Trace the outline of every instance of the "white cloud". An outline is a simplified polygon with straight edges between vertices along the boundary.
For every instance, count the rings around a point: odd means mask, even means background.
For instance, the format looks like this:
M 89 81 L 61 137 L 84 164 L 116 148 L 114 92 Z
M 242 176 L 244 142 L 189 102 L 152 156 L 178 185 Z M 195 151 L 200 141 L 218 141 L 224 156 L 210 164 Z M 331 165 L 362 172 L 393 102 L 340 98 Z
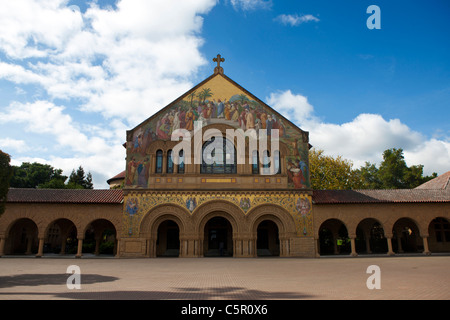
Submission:
M 231 3 L 235 10 L 252 11 L 252 10 L 265 9 L 270 9 L 272 6 L 272 0 L 230 0 Z
M 284 116 L 289 119 L 295 119 L 296 122 L 300 124 L 307 120 L 311 119 L 313 111 L 313 107 L 308 101 L 307 97 L 300 95 L 295 95 L 289 90 L 285 91 L 279 91 L 275 93 L 271 93 L 267 99 L 267 103 L 273 107 Z
M 0 149 L 7 150 L 13 150 L 17 152 L 21 152 L 29 150 L 29 148 L 25 141 L 23 140 L 14 139 L 10 138 L 3 138 L 1 139 L 0 140 Z
M 398 119 L 385 120 L 380 114 L 361 114 L 351 121 L 342 124 L 324 123 L 314 115 L 314 109 L 305 96 L 298 94 L 294 94 L 289 90 L 282 92 L 272 93 L 266 100 L 268 104 L 272 106 L 302 129 L 310 132 L 310 142 L 315 148 L 324 150 L 326 154 L 334 156 L 340 155 L 347 159 L 352 160 L 356 169 L 364 165 L 366 161 L 379 165 L 382 159 L 382 154 L 386 149 L 395 148 L 403 148 L 405 160 L 409 166 L 420 164 L 424 165 L 424 174 L 429 175 L 433 172 L 441 174 L 450 170 L 450 138 L 436 139 L 428 139 L 423 135 L 413 130 Z
M 32 86 L 33 93 L 40 91 L 39 100 L 27 103 L 12 102 L 0 111 L 0 123 L 21 125 L 24 131 L 39 136 L 47 136 L 58 149 L 57 153 L 37 154 L 24 155 L 25 145 L 8 133 L 1 132 L 2 143 L 18 153 L 19 145 L 23 146 L 19 157 L 12 155 L 15 161 L 22 159 L 39 159 L 65 170 L 70 170 L 81 165 L 87 170 L 93 170 L 95 186 L 104 185 L 104 179 L 123 171 L 125 151 L 122 145 L 125 140 L 125 131 L 147 118 L 193 86 L 189 79 L 207 62 L 199 51 L 204 42 L 200 35 L 203 24 L 202 15 L 208 13 L 217 2 L 216 0 L 118 0 L 113 7 L 101 7 L 93 0 L 84 13 L 68 5 L 68 0 L 16 0 L 3 2 L 0 14 L 0 50 L 7 58 L 0 62 L 0 78 L 12 82 L 23 90 L 27 90 L 24 85 Z M 82 117 L 97 118 L 102 122 L 98 124 L 84 124 L 73 116 L 74 112 Z
M 57 149 L 65 148 L 71 151 L 71 156 L 64 158 L 50 155 L 44 162 L 39 158 L 40 162 L 50 164 L 56 168 L 62 168 L 66 174 L 70 174 L 71 170 L 81 165 L 87 171 L 91 171 L 94 176 L 105 178 L 101 180 L 96 180 L 97 184 L 105 186 L 106 179 L 123 170 L 124 164 L 125 150 L 122 145 L 123 141 L 119 136 L 112 134 L 103 135 L 99 132 L 107 132 L 110 128 L 103 129 L 98 126 L 88 128 L 82 132 L 77 124 L 73 121 L 72 117 L 64 112 L 65 108 L 46 101 L 38 101 L 34 103 L 12 103 L 4 113 L 0 113 L 0 123 L 14 123 L 23 124 L 26 131 L 34 135 L 45 135 L 51 141 L 55 141 Z M 0 146 L 4 145 L 10 149 L 16 150 L 27 145 L 23 141 L 6 138 L 0 140 Z M 22 156 L 18 158 L 27 161 L 38 158 Z M 122 128 L 120 123 L 114 123 L 114 126 Z M 90 132 L 97 133 L 89 136 L 84 132 Z
M 0 48 L 13 62 L 0 62 L 0 77 L 18 84 L 40 84 L 51 98 L 65 99 L 82 98 L 82 109 L 102 113 L 106 118 L 115 117 L 126 118 L 131 124 L 135 124 L 158 110 L 193 85 L 188 79 L 206 62 L 199 50 L 203 42 L 199 35 L 203 22 L 201 15 L 206 13 L 216 4 L 215 0 L 186 1 L 170 0 L 120 0 L 114 8 L 101 8 L 94 4 L 83 13 L 66 7 L 67 0 L 19 0 L 5 3 L 0 15 L 0 28 L 5 31 L 0 34 Z
M 292 14 L 294 15 L 288 14 L 281 14 L 275 18 L 275 20 L 285 25 L 296 26 L 297 26 L 303 23 L 310 22 L 319 22 L 320 20 L 316 17 L 310 14 L 304 15 Z

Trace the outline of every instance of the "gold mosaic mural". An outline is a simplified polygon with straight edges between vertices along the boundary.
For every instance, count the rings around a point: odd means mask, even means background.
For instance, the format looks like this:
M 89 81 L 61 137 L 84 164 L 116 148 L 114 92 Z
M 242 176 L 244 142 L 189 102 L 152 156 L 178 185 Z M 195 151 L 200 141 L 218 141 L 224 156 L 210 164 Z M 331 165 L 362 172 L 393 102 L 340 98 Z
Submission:
M 238 193 L 232 192 L 211 193 L 205 192 L 192 193 L 178 192 L 154 192 L 155 193 L 132 194 L 126 195 L 124 199 L 124 212 L 123 217 L 124 221 L 122 235 L 130 237 L 139 237 L 140 225 L 145 215 L 157 206 L 164 204 L 175 204 L 187 210 L 191 215 L 195 214 L 196 210 L 205 203 L 220 200 L 227 201 L 239 207 L 243 215 L 247 214 L 253 209 L 262 205 L 277 205 L 285 209 L 293 218 L 295 223 L 298 236 L 312 236 L 313 231 L 312 216 L 312 200 L 310 195 L 304 194 L 285 192 L 242 192 Z

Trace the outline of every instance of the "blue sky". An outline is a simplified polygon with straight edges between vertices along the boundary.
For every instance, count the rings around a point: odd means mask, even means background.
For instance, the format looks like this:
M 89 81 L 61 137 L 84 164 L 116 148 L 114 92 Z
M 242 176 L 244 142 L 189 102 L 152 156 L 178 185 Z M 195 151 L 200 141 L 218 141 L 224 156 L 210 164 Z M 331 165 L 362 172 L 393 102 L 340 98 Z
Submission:
M 144 120 L 210 75 L 215 67 L 212 58 L 219 53 L 227 60 L 223 64 L 225 74 L 309 132 L 311 144 L 329 154 L 350 159 L 356 168 L 368 161 L 379 164 L 383 150 L 390 148 L 403 148 L 408 165 L 423 164 L 425 174 L 442 173 L 450 170 L 450 72 L 450 1 L 330 1 L 198 0 L 185 1 L 167 0 L 76 1 L 52 0 L 18 0 L 4 3 L 0 19 L 0 148 L 11 155 L 13 164 L 29 161 L 48 163 L 69 173 L 80 165 L 93 174 L 96 188 L 106 188 L 105 180 L 124 169 L 125 150 L 121 145 L 125 140 L 125 132 Z M 370 15 L 366 11 L 372 3 L 381 9 L 381 29 L 367 29 L 366 22 Z

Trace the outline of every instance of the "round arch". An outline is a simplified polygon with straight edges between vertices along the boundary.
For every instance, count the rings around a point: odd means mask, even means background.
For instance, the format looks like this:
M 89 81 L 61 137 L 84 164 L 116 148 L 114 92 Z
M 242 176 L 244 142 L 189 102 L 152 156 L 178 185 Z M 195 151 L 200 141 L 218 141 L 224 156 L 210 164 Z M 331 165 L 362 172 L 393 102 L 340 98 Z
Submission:
M 157 230 L 155 235 L 153 237 L 156 241 L 156 246 L 155 251 L 157 257 L 178 257 L 180 254 L 180 222 L 178 219 L 174 219 L 167 214 L 156 221 L 154 226 Z M 154 234 L 154 231 L 151 233 Z
M 77 227 L 75 223 L 71 219 L 65 218 L 57 218 L 48 224 L 45 230 L 45 238 L 44 249 L 43 253 L 58 253 L 62 255 L 69 253 L 77 253 Z
M 423 243 L 420 237 L 421 237 L 419 225 L 415 220 L 409 217 L 403 217 L 398 219 L 397 219 L 393 225 L 392 230 L 393 237 L 392 242 L 393 251 L 397 253 L 412 252 L 418 252 L 424 250 Z
M 350 245 L 350 240 L 347 226 L 344 222 L 338 219 L 334 218 L 330 218 L 322 222 L 318 230 L 319 248 L 319 255 L 327 255 L 349 254 L 351 252 Z
M 194 233 L 199 242 L 199 250 L 198 255 L 203 257 L 208 250 L 209 241 L 204 241 L 210 236 L 209 232 L 217 232 L 221 233 L 222 240 L 227 242 L 226 249 L 228 255 L 236 255 L 236 240 L 243 231 L 247 229 L 245 217 L 241 209 L 237 206 L 227 201 L 221 200 L 214 200 L 201 205 L 194 211 L 192 216 L 194 228 Z M 215 222 L 222 226 L 211 226 L 210 221 L 214 221 L 215 217 L 216 218 Z M 220 247 L 213 249 L 220 253 Z M 220 240 L 216 246 L 220 246 Z M 210 237 L 214 237 L 212 233 Z
M 293 218 L 286 210 L 279 206 L 271 204 L 264 204 L 258 206 L 254 208 L 249 211 L 246 217 L 249 225 L 251 229 L 249 231 L 253 234 L 255 234 L 259 223 L 265 220 L 272 220 L 277 226 L 281 237 L 285 237 L 296 234 L 295 222 Z
M 142 219 L 139 228 L 139 236 L 147 239 L 154 238 L 157 234 L 158 229 L 159 225 L 166 220 L 172 220 L 177 223 L 180 230 L 180 236 L 186 233 L 190 228 L 190 214 L 186 209 L 174 204 L 162 204 L 148 211 Z
M 179 256 L 183 256 L 184 254 L 182 239 L 186 238 L 189 231 L 193 229 L 190 214 L 186 209 L 174 204 L 163 204 L 149 210 L 143 218 L 139 227 L 139 233 L 140 237 L 145 238 L 147 243 L 146 248 L 146 256 L 154 258 L 158 255 L 159 246 L 158 239 L 158 230 L 161 224 L 162 224 L 166 221 L 172 221 L 177 225 L 178 231 L 178 236 L 180 241 Z
M 30 255 L 38 252 L 38 246 L 39 242 L 38 238 L 39 230 L 38 226 L 35 221 L 26 217 L 16 219 L 9 224 L 6 230 L 6 234 L 5 245 L 4 250 L 5 254 L 21 254 Z
M 192 215 L 192 218 L 194 226 L 194 233 L 198 235 L 201 239 L 203 236 L 203 232 L 206 224 L 211 218 L 216 217 L 222 217 L 228 220 L 230 223 L 234 234 L 237 234 L 243 232 L 245 228 L 245 217 L 241 209 L 237 206 L 227 201 L 221 200 L 213 200 L 215 201 L 210 201 L 202 205 L 195 209 Z
M 111 220 L 103 218 L 99 218 L 89 222 L 86 226 L 84 230 L 83 237 L 83 253 L 91 253 L 97 256 L 101 254 L 112 255 L 116 255 L 117 245 L 117 228 Z
M 365 218 L 359 222 L 356 228 L 356 235 L 355 244 L 357 253 L 364 252 L 368 254 L 375 253 L 388 253 L 388 246 L 384 228 L 382 223 L 378 219 L 372 218 Z

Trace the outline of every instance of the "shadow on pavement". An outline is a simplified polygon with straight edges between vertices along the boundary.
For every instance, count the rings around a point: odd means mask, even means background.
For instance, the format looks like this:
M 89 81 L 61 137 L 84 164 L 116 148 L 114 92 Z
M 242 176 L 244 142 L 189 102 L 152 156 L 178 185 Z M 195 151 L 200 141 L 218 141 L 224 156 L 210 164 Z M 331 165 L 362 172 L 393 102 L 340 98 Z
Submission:
M 255 290 L 239 287 L 214 287 L 210 288 L 175 288 L 170 291 L 139 291 L 135 290 L 129 291 L 96 291 L 83 292 L 83 290 L 76 290 L 65 292 L 41 292 L 37 293 L 25 292 L 10 292 L 8 293 L 0 292 L 0 295 L 7 295 L 12 296 L 16 295 L 35 296 L 45 295 L 51 297 L 62 299 L 99 300 L 209 300 L 213 299 L 230 300 L 269 300 L 280 299 L 282 300 L 315 298 L 311 295 L 302 294 L 291 292 L 270 292 L 259 290 Z
M 21 275 L 4 276 L 0 276 L 0 288 L 6 288 L 20 286 L 30 286 L 53 285 L 62 285 L 66 286 L 67 281 L 71 274 L 19 274 Z M 81 274 L 81 280 L 82 284 L 91 284 L 105 282 L 110 282 L 118 280 L 119 278 L 110 276 L 106 276 L 94 274 Z

